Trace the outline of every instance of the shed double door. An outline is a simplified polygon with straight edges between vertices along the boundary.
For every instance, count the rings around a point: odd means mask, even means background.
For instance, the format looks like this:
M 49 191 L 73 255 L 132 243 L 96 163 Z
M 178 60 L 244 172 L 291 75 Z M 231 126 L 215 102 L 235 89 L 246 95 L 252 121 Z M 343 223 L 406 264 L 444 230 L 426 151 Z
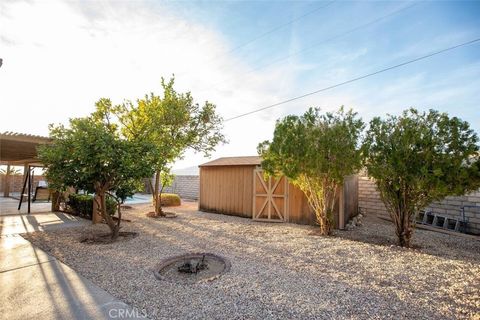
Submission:
M 253 196 L 253 214 L 252 216 L 253 220 L 275 222 L 283 222 L 287 221 L 288 209 L 288 182 L 285 176 L 264 178 L 263 170 L 259 169 L 254 169 Z

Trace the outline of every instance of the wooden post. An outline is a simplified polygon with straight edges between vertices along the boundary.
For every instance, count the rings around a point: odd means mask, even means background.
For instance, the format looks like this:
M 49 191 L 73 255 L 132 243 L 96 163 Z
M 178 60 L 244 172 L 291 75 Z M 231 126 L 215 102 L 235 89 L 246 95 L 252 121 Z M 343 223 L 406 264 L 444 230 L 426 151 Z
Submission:
M 197 210 L 200 211 L 202 206 L 202 201 L 204 201 L 204 198 L 202 196 L 202 167 L 199 167 L 199 183 L 198 204 Z
M 11 168 L 9 164 L 8 163 L 7 168 L 4 183 L 4 197 L 9 197 L 10 186 L 10 182 L 11 172 L 10 173 Z
M 345 200 L 344 195 L 345 189 L 345 185 L 342 185 L 342 186 L 339 191 L 339 197 L 338 216 L 338 228 L 341 230 L 343 230 L 345 226 Z
M 31 210 L 31 200 L 32 182 L 31 175 L 32 175 L 30 166 L 28 166 L 28 194 L 27 198 L 28 200 L 27 209 L 28 207 L 27 213 L 30 214 Z
M 28 166 L 29 168 L 28 164 L 24 164 L 24 178 L 29 177 L 27 176 L 28 172 Z
M 100 213 L 99 209 L 97 205 L 97 202 L 100 202 L 100 197 L 96 195 L 95 194 L 93 204 L 92 219 L 92 223 L 94 224 L 101 223 L 103 219 L 103 218 Z

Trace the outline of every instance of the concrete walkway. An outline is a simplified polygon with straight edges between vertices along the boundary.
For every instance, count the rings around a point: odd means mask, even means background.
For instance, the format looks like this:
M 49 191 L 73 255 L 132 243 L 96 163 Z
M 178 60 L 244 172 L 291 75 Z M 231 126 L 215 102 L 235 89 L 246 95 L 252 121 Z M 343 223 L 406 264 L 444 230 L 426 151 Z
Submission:
M 0 216 L 11 215 L 26 214 L 28 209 L 28 202 L 23 202 L 19 211 L 18 208 L 19 200 L 11 197 L 0 197 Z M 31 202 L 31 213 L 47 213 L 51 211 L 51 202 Z
M 2 319 L 145 319 L 141 310 L 134 309 L 118 300 L 58 260 L 32 245 L 20 236 L 21 233 L 79 226 L 91 223 L 86 220 L 62 213 L 41 213 L 41 214 L 0 216 L 0 314 Z

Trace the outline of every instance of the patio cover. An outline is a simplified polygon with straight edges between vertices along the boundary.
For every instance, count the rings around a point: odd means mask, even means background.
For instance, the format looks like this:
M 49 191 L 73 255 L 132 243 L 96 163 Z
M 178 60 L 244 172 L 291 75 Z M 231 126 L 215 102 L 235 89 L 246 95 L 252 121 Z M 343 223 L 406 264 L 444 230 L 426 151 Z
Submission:
M 33 175 L 31 168 L 42 166 L 42 165 L 38 159 L 37 148 L 40 145 L 50 143 L 51 139 L 46 137 L 10 132 L 0 133 L 0 165 L 24 165 L 24 181 L 22 190 L 19 201 L 18 209 L 20 211 L 24 196 L 26 196 L 28 200 L 28 207 L 27 212 L 30 213 L 32 190 Z M 5 178 L 4 197 L 8 197 L 10 192 L 9 187 L 9 175 L 8 172 Z M 24 194 L 26 190 L 28 194 Z
M 10 132 L 0 133 L 0 165 L 23 165 L 27 164 L 34 165 L 41 165 L 38 160 L 36 147 L 40 145 L 49 143 L 51 139 L 47 137 L 25 134 Z

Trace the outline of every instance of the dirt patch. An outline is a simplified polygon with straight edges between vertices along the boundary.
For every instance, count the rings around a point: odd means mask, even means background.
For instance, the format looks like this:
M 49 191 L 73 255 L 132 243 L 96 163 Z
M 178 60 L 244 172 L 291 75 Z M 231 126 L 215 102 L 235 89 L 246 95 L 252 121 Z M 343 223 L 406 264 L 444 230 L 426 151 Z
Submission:
M 92 244 L 110 244 L 116 242 L 120 242 L 129 240 L 134 238 L 138 236 L 138 232 L 124 232 L 120 231 L 118 237 L 116 240 L 112 240 L 111 235 L 110 233 L 106 233 L 98 234 L 90 233 L 80 237 L 80 241 L 81 243 Z
M 156 215 L 155 212 L 151 211 L 152 212 L 149 212 L 145 215 L 149 218 L 158 219 L 175 218 L 177 217 L 177 214 L 173 212 L 165 212 L 164 210 L 164 215 Z

